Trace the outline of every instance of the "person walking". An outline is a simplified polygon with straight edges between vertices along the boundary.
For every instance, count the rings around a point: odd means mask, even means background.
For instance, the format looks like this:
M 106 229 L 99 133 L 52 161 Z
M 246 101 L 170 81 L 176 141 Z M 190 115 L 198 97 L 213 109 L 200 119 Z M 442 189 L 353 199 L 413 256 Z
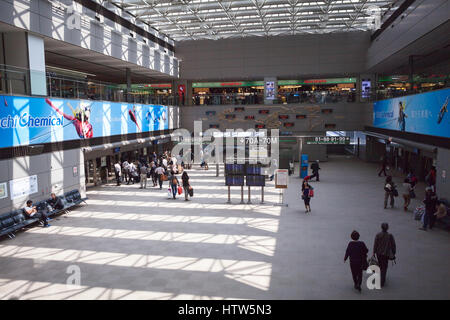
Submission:
M 121 174 L 122 176 L 121 166 L 119 161 L 117 161 L 114 166 L 116 180 L 117 182 L 117 186 L 120 186 L 121 182 Z
M 172 170 L 169 175 L 169 181 L 170 187 L 172 191 L 173 200 L 174 199 L 176 199 L 177 189 L 178 191 L 178 186 L 179 182 L 176 176 L 175 175 L 174 171 Z
M 319 166 L 319 160 L 317 160 L 311 164 L 311 169 L 313 174 L 310 178 L 316 177 L 316 181 L 319 182 L 319 171 L 321 168 Z
M 123 174 L 125 181 L 127 184 L 128 186 L 130 177 L 129 174 L 129 163 L 126 159 L 122 164 Z
M 190 186 L 189 181 L 189 176 L 187 172 L 185 171 L 183 171 L 183 173 L 181 177 L 182 181 L 182 183 L 185 195 L 185 201 L 189 201 L 188 197 L 189 195 L 189 190 Z
M 373 251 L 373 255 L 376 255 L 379 264 L 381 275 L 381 287 L 383 287 L 385 283 L 389 260 L 395 260 L 396 250 L 396 244 L 393 235 L 387 232 L 389 228 L 388 223 L 383 222 L 381 226 L 382 231 L 376 235 L 374 243 Z
M 159 183 L 160 189 L 162 189 L 163 181 L 163 176 L 165 173 L 165 171 L 164 169 L 161 165 L 157 165 L 159 166 L 155 169 L 155 173 L 157 177 Z
M 302 186 L 302 199 L 304 200 L 305 208 L 306 209 L 305 213 L 311 212 L 310 201 L 311 196 L 313 188 L 309 185 L 307 181 L 304 180 Z
M 407 211 L 411 200 L 411 191 L 413 191 L 413 188 L 411 183 L 408 178 L 405 178 L 405 179 L 402 186 L 403 188 L 402 197 L 403 195 L 404 203 L 404 211 Z
M 387 176 L 386 172 L 387 164 L 388 164 L 387 157 L 385 156 L 383 156 L 381 162 L 381 168 L 379 172 L 378 171 L 378 176 L 381 176 L 381 173 L 384 173 L 384 176 Z
M 154 161 L 152 161 L 150 165 L 150 176 L 152 180 L 153 184 L 153 187 L 156 187 L 157 185 L 157 175 L 155 171 L 156 170 L 156 166 Z
M 396 186 L 394 182 L 393 183 L 392 178 L 391 176 L 387 176 L 385 182 L 384 191 L 385 189 L 384 205 L 384 209 L 388 209 L 387 208 L 388 199 L 390 198 L 390 205 L 392 209 L 394 206 L 394 197 L 396 190 Z
M 434 214 L 436 211 L 437 197 L 435 193 L 433 192 L 433 188 L 431 187 L 427 187 L 426 189 L 425 200 L 424 198 L 423 202 L 425 205 L 425 211 L 423 219 L 423 226 L 418 229 L 426 231 L 428 226 L 429 226 L 430 230 L 431 230 L 434 224 L 436 218 Z
M 136 182 L 135 175 L 137 175 L 136 171 L 136 167 L 133 162 L 130 162 L 128 167 L 128 171 L 129 179 L 127 184 L 129 184 L 131 182 L 133 184 Z
M 349 257 L 350 259 L 350 267 L 354 283 L 354 288 L 360 292 L 361 292 L 361 287 L 363 270 L 366 269 L 368 249 L 363 241 L 359 241 L 360 235 L 357 231 L 353 231 L 351 234 L 352 241 L 349 242 L 346 251 L 344 259 L 344 264 Z
M 147 173 L 148 169 L 144 162 L 140 166 L 140 189 L 146 188 L 147 184 Z

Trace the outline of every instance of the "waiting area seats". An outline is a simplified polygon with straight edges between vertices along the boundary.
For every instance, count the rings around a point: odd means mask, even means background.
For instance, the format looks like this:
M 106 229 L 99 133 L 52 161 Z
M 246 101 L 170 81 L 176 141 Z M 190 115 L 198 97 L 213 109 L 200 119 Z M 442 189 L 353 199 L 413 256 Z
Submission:
M 16 233 L 24 228 L 33 225 L 40 220 L 37 218 L 27 218 L 24 209 L 17 209 L 13 211 L 6 213 L 0 215 L 0 237 L 7 236 L 10 238 L 14 238 Z M 69 209 L 78 205 L 88 199 L 86 198 L 82 198 L 79 190 L 75 189 L 66 193 L 60 197 L 64 206 L 62 209 L 52 209 L 49 205 L 50 199 L 40 201 L 35 204 L 38 211 L 47 211 L 47 216 L 51 217 L 65 212 Z

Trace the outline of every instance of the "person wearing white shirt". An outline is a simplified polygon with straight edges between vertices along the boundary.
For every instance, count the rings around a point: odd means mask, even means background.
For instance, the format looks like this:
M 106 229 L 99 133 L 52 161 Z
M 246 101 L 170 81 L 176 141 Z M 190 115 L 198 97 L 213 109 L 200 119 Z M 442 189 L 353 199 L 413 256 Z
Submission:
M 162 186 L 163 182 L 162 177 L 165 173 L 165 171 L 163 167 L 162 166 L 158 166 L 155 170 L 155 174 L 157 175 L 160 188 L 161 190 L 162 188 Z
M 166 158 L 163 158 L 162 163 L 165 169 L 166 167 L 167 169 L 168 162 Z
M 121 166 L 119 162 L 116 162 L 114 166 L 115 170 L 115 174 L 117 182 L 117 186 L 120 186 L 121 180 L 122 171 L 121 170 Z
M 43 212 L 38 212 L 36 206 L 32 206 L 32 200 L 28 200 L 24 209 L 26 215 L 30 218 L 37 218 L 43 223 L 44 227 L 49 227 L 50 225 L 47 220 L 49 220 L 48 219 L 47 215 Z

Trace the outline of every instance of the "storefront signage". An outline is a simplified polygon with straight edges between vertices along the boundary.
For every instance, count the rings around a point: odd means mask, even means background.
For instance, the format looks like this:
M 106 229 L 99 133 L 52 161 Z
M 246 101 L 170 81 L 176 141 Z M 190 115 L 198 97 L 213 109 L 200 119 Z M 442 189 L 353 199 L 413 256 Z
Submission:
M 278 80 L 278 86 L 293 85 L 300 85 L 323 84 L 328 84 L 351 83 L 356 83 L 356 78 L 350 78 L 334 78 L 318 79 L 296 80 Z M 192 86 L 194 88 L 202 88 L 233 87 L 244 87 L 261 86 L 265 86 L 264 81 L 237 81 L 235 82 L 203 82 L 193 83 Z
M 279 119 L 281 120 L 285 120 L 289 119 L 289 115 L 279 115 Z
M 450 88 L 433 91 L 425 93 L 378 101 L 374 103 L 373 111 L 373 127 L 410 132 L 421 134 L 450 138 L 450 117 L 448 104 L 450 99 Z
M 22 178 L 11 180 L 10 181 L 10 187 L 11 199 L 13 200 L 17 198 L 29 195 L 38 192 L 38 184 L 37 175 L 32 175 L 34 176 L 30 176 Z
M 306 144 L 350 144 L 350 137 L 344 136 L 320 136 L 318 137 L 307 137 L 305 138 Z
M 159 105 L 147 105 L 87 100 L 78 100 L 51 98 L 8 96 L 0 95 L 0 133 L 2 137 L 0 141 L 0 148 L 59 142 L 71 140 L 86 139 L 116 135 L 145 132 L 168 129 L 168 107 Z
M 295 124 L 292 122 L 286 122 L 282 125 L 285 127 L 294 127 Z

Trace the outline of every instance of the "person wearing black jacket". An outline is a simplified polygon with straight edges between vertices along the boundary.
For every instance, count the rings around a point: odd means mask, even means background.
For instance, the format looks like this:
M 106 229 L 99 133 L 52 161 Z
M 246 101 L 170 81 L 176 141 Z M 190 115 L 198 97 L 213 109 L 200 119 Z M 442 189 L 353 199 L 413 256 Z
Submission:
M 311 164 L 311 168 L 313 175 L 309 178 L 312 179 L 314 177 L 316 177 L 316 181 L 319 181 L 319 171 L 321 168 L 319 166 L 319 160 L 316 160 L 315 162 Z
M 425 200 L 424 198 L 423 202 L 425 205 L 425 210 L 423 226 L 418 229 L 426 231 L 428 226 L 429 226 L 430 230 L 431 230 L 433 226 L 435 221 L 435 217 L 434 214 L 436 211 L 437 197 L 436 195 L 433 191 L 432 187 L 427 187 L 426 189 Z
M 64 208 L 64 205 L 61 199 L 54 194 L 56 193 L 51 193 L 51 199 L 50 199 L 47 201 L 50 206 L 51 206 L 53 210 L 60 210 Z
M 349 257 L 350 259 L 350 267 L 354 283 L 354 288 L 360 292 L 361 290 L 362 277 L 364 266 L 367 262 L 367 257 L 368 249 L 363 241 L 359 241 L 360 234 L 356 231 L 353 231 L 351 234 L 352 241 L 348 244 L 345 255 L 344 260 L 344 264 Z
M 182 183 L 185 195 L 185 201 L 189 201 L 188 197 L 189 195 L 189 186 L 190 188 L 189 180 L 189 176 L 186 171 L 183 171 L 183 173 L 181 177 L 182 181 Z
M 392 234 L 388 232 L 389 227 L 388 223 L 382 223 L 381 226 L 382 231 L 377 234 L 375 238 L 373 250 L 373 255 L 376 255 L 379 264 L 381 276 L 381 287 L 383 287 L 385 283 L 389 260 L 395 260 L 396 250 L 396 245 L 395 240 Z

